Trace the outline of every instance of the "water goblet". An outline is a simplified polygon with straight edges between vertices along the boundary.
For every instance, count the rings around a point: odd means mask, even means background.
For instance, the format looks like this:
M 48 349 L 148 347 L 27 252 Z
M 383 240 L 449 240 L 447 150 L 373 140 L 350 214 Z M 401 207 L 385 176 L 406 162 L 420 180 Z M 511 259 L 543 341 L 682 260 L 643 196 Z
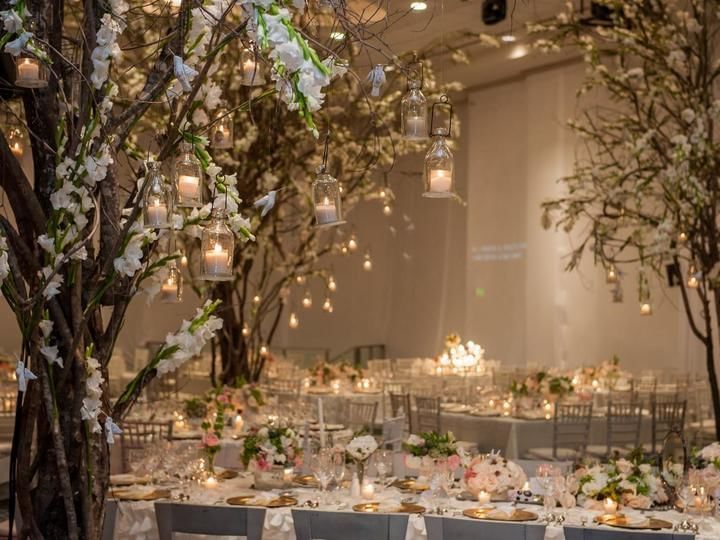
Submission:
M 326 503 L 326 494 L 328 486 L 333 478 L 335 468 L 332 450 L 327 448 L 323 448 L 314 456 L 311 462 L 311 469 L 321 488 L 321 499 Z

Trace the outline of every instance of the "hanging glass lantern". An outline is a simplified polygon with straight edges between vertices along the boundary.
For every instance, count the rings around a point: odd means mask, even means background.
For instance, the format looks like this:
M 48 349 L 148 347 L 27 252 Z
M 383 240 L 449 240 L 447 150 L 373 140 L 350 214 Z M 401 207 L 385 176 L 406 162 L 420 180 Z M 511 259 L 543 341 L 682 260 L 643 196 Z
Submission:
M 253 43 L 249 47 L 242 49 L 240 59 L 242 73 L 241 84 L 245 86 L 260 86 L 266 83 L 265 78 L 263 73 L 262 66 L 258 59 L 258 51 Z
M 327 173 L 327 165 L 329 141 L 329 132 L 325 139 L 322 163 L 318 169 L 318 173 L 316 178 L 312 185 L 314 207 L 317 227 L 327 227 L 339 225 L 345 223 L 342 217 L 341 199 L 340 195 L 339 184 L 336 178 Z
M 215 122 L 212 128 L 210 141 L 213 148 L 218 149 L 228 149 L 233 147 L 234 138 L 233 131 L 233 115 L 223 108 L 219 113 Z
M 335 292 L 337 289 L 337 284 L 334 277 L 331 275 L 328 279 L 327 287 L 331 292 Z
M 13 126 L 8 130 L 7 137 L 7 143 L 11 151 L 16 158 L 20 159 L 23 157 L 25 149 L 25 138 L 21 129 L 17 126 Z
M 640 314 L 644 316 L 649 316 L 653 314 L 652 305 L 650 299 L 650 293 L 648 280 L 643 271 L 641 271 L 639 275 L 639 283 L 638 294 L 640 306 Z
M 425 157 L 425 188 L 424 197 L 437 198 L 447 198 L 453 196 L 453 177 L 454 159 L 445 139 L 451 135 L 453 108 L 449 103 L 447 96 L 443 95 L 440 101 L 433 104 L 431 118 L 431 132 L 433 140 Z M 434 127 L 435 109 L 443 106 L 447 107 L 449 111 L 448 127 Z
M 347 249 L 351 252 L 355 252 L 358 248 L 358 243 L 357 238 L 354 232 L 353 232 L 350 237 L 347 243 Z
M 687 278 L 687 287 L 693 289 L 697 289 L 699 286 L 699 273 L 696 268 L 694 264 L 691 263 L 689 266 Z
M 16 60 L 16 76 L 15 85 L 19 87 L 36 89 L 48 87 L 48 73 L 47 66 L 32 52 L 23 49 L 21 53 Z M 34 45 L 39 48 L 44 46 L 39 42 Z
M 221 208 L 217 208 L 212 211 L 210 224 L 203 230 L 202 239 L 202 279 L 209 281 L 228 281 L 233 279 L 233 262 L 235 238 L 233 233 L 226 224 L 225 211 Z
M 243 337 L 248 337 L 250 334 L 250 328 L 246 325 L 248 324 L 243 324 L 243 329 L 242 327 L 241 333 Z
M 252 299 L 252 303 L 255 305 L 259 305 L 261 302 L 261 298 L 258 294 L 254 295 Z
M 175 162 L 175 170 L 174 172 L 177 197 L 177 205 L 180 207 L 201 207 L 203 204 L 203 174 L 202 167 L 199 160 L 195 156 L 193 152 L 193 147 L 190 143 L 184 142 L 181 145 L 181 153 Z
M 306 282 L 306 276 L 302 275 L 298 275 L 295 279 L 296 279 L 296 283 L 299 285 L 304 285 Z
M 169 228 L 171 219 L 173 196 L 172 189 L 160 171 L 160 163 L 152 160 L 146 163 L 147 175 L 145 192 L 143 200 L 143 219 L 145 228 L 155 228 L 160 229 Z
M 295 329 L 298 328 L 299 324 L 299 319 L 296 314 L 296 313 L 292 312 L 290 315 L 289 319 L 288 324 L 291 329 Z
M 401 103 L 401 132 L 403 137 L 407 140 L 423 140 L 428 138 L 427 121 L 427 101 L 422 92 L 423 80 L 423 63 L 416 61 L 409 65 L 407 84 L 407 92 L 403 97 Z
M 178 268 L 176 267 L 174 262 L 170 262 L 168 275 L 161 285 L 160 294 L 160 300 L 164 303 L 178 303 L 182 301 L 183 278 Z
M 608 284 L 612 284 L 617 283 L 618 279 L 618 274 L 616 268 L 614 264 L 610 264 L 606 272 L 606 283 Z
M 365 254 L 363 264 L 363 269 L 368 272 L 372 270 L 372 262 L 371 258 L 370 253 L 368 250 Z
M 333 312 L 333 308 L 331 300 L 329 296 L 325 298 L 322 308 L 325 311 L 331 313 Z
M 312 298 L 311 294 L 309 290 L 306 290 L 305 294 L 302 300 L 302 306 L 307 309 L 308 309 L 312 307 Z

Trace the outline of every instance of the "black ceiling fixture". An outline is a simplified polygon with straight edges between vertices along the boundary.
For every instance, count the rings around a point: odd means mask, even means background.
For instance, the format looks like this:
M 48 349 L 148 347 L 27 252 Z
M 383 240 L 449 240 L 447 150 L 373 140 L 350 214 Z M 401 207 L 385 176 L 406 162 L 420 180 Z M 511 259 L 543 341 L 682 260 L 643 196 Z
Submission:
M 507 0 L 483 0 L 482 7 L 482 20 L 485 25 L 493 25 L 505 20 L 507 13 Z

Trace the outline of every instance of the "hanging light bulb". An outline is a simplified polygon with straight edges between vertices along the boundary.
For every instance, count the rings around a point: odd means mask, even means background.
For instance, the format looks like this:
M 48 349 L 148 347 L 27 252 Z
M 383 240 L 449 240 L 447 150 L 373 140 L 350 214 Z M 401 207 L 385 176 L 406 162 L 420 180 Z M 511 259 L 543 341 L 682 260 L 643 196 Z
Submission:
M 201 207 L 203 204 L 203 174 L 202 167 L 199 160 L 195 156 L 193 152 L 193 147 L 190 143 L 184 142 L 181 145 L 181 153 L 175 162 L 175 170 L 174 172 L 177 197 L 177 206 L 182 207 Z
M 427 101 L 422 92 L 423 80 L 423 64 L 416 60 L 408 66 L 407 91 L 401 101 L 401 132 L 403 137 L 407 140 L 422 140 L 427 139 L 428 135 L 427 128 Z
M 291 329 L 295 329 L 298 328 L 299 324 L 299 320 L 296 314 L 297 313 L 292 312 L 290 315 L 288 324 Z
M 168 275 L 161 285 L 160 296 L 161 303 L 178 303 L 182 301 L 182 297 L 183 277 L 173 261 L 169 265 Z
M 296 275 L 296 283 L 299 285 L 304 285 L 306 282 L 306 276 L 302 275 L 298 275 L 297 277 Z
M 327 227 L 339 225 L 345 223 L 342 217 L 341 201 L 338 180 L 327 172 L 327 164 L 329 141 L 329 132 L 325 139 L 323 154 L 322 163 L 318 169 L 318 173 L 315 180 L 312 185 L 313 199 L 317 227 Z
M 327 312 L 331 313 L 333 310 L 332 302 L 329 296 L 327 297 L 326 297 L 322 306 L 322 309 Z
M 363 270 L 368 271 L 368 272 L 372 270 L 372 262 L 371 258 L 370 253 L 368 250 L 365 254 L 363 264 Z
M 261 297 L 260 296 L 256 294 L 252 299 L 253 304 L 255 305 L 259 305 L 261 301 Z
M 15 85 L 24 88 L 38 89 L 47 87 L 48 83 L 48 73 L 47 66 L 33 53 L 25 49 L 23 49 L 16 62 L 16 76 Z M 42 43 L 35 41 L 34 46 L 44 49 L 44 45 Z
M 233 116 L 225 109 L 221 109 L 218 114 L 215 122 L 212 128 L 210 140 L 213 148 L 218 149 L 228 149 L 233 147 L 234 138 L 233 131 Z
M 357 238 L 354 232 L 353 232 L 350 237 L 347 243 L 347 247 L 350 252 L 354 252 L 358 249 L 358 245 Z
M 25 142 L 24 138 L 23 133 L 20 128 L 14 126 L 9 129 L 7 136 L 7 143 L 11 151 L 15 157 L 19 159 L 23 157 L 25 149 Z
M 250 334 L 250 330 L 247 324 L 243 324 L 243 327 L 241 331 L 243 337 L 248 337 Z
M 613 284 L 618 282 L 618 274 L 616 268 L 614 264 L 610 264 L 606 272 L 606 283 L 609 284 Z
M 143 201 L 143 223 L 146 228 L 153 228 L 162 229 L 170 227 L 170 217 L 172 214 L 172 201 L 173 197 L 171 188 L 160 171 L 160 163 L 152 160 L 146 163 L 147 174 L 145 191 Z
M 226 224 L 226 216 L 223 208 L 216 208 L 212 211 L 210 224 L 202 232 L 202 265 L 201 278 L 208 281 L 229 281 L 233 279 L 233 263 L 235 238 L 233 233 Z
M 327 287 L 331 292 L 335 292 L 337 289 L 337 284 L 333 276 L 331 275 L 328 279 Z
M 453 177 L 454 159 L 445 139 L 451 135 L 453 108 L 449 103 L 447 96 L 443 95 L 439 102 L 434 103 L 432 107 L 431 126 L 432 142 L 425 157 L 425 188 L 424 197 L 437 198 L 447 198 L 453 196 Z M 447 129 L 443 127 L 434 128 L 435 107 L 449 107 L 449 119 Z
M 640 306 L 640 314 L 644 316 L 649 316 L 653 314 L 652 305 L 650 300 L 650 296 L 649 285 L 647 278 L 641 268 L 639 276 L 639 283 L 638 294 Z
M 312 307 L 312 298 L 311 294 L 309 290 L 306 290 L 305 294 L 302 300 L 302 306 L 307 309 L 308 309 Z
M 687 283 L 687 287 L 693 289 L 697 289 L 699 286 L 699 281 L 698 276 L 699 274 L 694 264 L 691 263 L 688 270 Z
M 256 46 L 251 43 L 249 47 L 242 50 L 240 60 L 242 73 L 241 84 L 250 87 L 263 85 L 266 81 L 263 73 L 262 66 L 258 61 L 258 52 Z

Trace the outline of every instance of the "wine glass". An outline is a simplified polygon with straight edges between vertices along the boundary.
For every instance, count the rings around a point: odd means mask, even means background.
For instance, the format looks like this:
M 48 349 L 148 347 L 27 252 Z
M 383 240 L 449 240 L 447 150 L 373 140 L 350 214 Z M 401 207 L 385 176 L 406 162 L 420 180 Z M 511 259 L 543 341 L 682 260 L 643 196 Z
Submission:
M 387 475 L 392 471 L 392 458 L 393 456 L 392 451 L 386 449 L 382 449 L 375 452 L 374 457 L 374 461 L 380 484 L 384 489 Z
M 548 463 L 544 463 L 537 466 L 536 471 L 536 475 L 538 482 L 543 489 L 544 493 L 543 498 L 543 506 L 548 519 L 551 515 L 551 510 L 555 508 L 556 504 L 555 494 L 556 490 L 556 480 L 560 475 L 559 469 L 553 465 Z
M 345 452 L 341 450 L 336 450 L 333 455 L 333 468 L 334 470 L 333 475 L 335 480 L 336 486 L 336 492 L 338 496 L 335 501 L 339 503 L 339 494 L 343 488 L 343 481 L 346 473 Z
M 332 450 L 328 448 L 324 448 L 314 455 L 311 464 L 311 469 L 321 488 L 321 497 L 324 501 L 326 497 L 327 488 L 333 477 L 335 470 L 334 458 Z
M 688 475 L 684 475 L 683 477 L 678 478 L 676 486 L 676 494 L 682 505 L 682 510 L 688 524 L 692 523 L 688 516 L 690 515 L 690 505 L 695 495 L 693 486 Z

